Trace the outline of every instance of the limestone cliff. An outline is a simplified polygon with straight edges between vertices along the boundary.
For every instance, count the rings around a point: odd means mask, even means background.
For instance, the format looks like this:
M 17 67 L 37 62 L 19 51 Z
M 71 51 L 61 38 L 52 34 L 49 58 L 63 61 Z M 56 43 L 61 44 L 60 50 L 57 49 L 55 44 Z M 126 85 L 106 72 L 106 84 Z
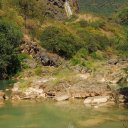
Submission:
M 63 19 L 67 17 L 69 17 L 74 14 L 74 13 L 78 11 L 79 7 L 78 9 L 78 5 L 77 0 L 46 0 L 47 2 L 47 8 L 46 15 L 53 17 L 57 19 Z

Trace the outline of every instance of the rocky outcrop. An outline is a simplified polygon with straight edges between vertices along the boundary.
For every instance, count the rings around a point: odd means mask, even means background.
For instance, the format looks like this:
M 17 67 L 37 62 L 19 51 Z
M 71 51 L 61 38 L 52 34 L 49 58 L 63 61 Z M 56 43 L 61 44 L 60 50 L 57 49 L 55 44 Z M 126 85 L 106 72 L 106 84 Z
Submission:
M 118 89 L 117 90 L 117 103 L 128 103 L 128 87 L 123 87 Z
M 60 58 L 59 56 L 55 54 L 49 53 L 44 49 L 40 46 L 39 47 L 38 43 L 32 41 L 28 36 L 24 36 L 23 40 L 22 40 L 20 48 L 21 50 L 21 52 L 23 52 L 27 53 L 33 57 L 34 59 L 40 63 L 45 66 L 56 66 L 60 65 L 61 61 L 60 62 Z
M 100 104 L 105 103 L 111 98 L 108 96 L 97 96 L 93 97 L 89 97 L 84 100 L 84 104 Z
M 104 103 L 108 103 L 106 102 L 110 101 L 113 103 L 127 103 L 128 101 L 128 86 L 124 83 L 128 83 L 128 79 L 127 68 L 128 64 L 126 59 L 124 60 L 119 60 L 115 65 L 115 60 L 113 61 L 114 63 L 109 63 L 109 65 L 107 60 L 107 62 L 100 65 L 98 64 L 99 68 L 98 70 L 97 68 L 95 72 L 90 71 L 85 68 L 76 67 L 75 70 L 71 68 L 68 69 L 68 71 L 73 72 L 75 74 L 71 73 L 71 76 L 67 76 L 63 78 L 59 78 L 55 75 L 54 77 L 48 78 L 45 79 L 40 77 L 39 79 L 35 78 L 36 79 L 31 80 L 31 84 L 28 87 L 28 89 L 22 91 L 18 91 L 19 87 L 17 91 L 15 91 L 13 89 L 12 98 L 17 92 L 21 99 L 29 99 L 28 96 L 31 97 L 32 94 L 35 99 L 41 94 L 35 92 L 38 92 L 40 92 L 40 89 L 42 89 L 42 95 L 45 95 L 45 98 L 51 98 L 57 101 L 61 101 L 73 99 L 81 99 L 85 100 L 85 103 L 91 104 L 96 102 L 97 104 Z M 65 66 L 61 66 L 62 71 L 66 68 Z M 35 93 L 36 93 L 36 97 L 35 94 Z M 34 98 L 29 98 L 32 99 Z
M 16 84 L 12 90 L 11 99 L 14 100 L 22 100 L 37 99 L 44 99 L 45 98 L 45 94 L 42 88 L 41 90 L 38 86 L 34 87 L 30 87 L 22 89 L 17 85 Z
M 55 96 L 54 100 L 55 99 L 57 101 L 64 101 L 69 99 L 71 97 L 67 94 L 61 94 L 63 95 Z
M 53 17 L 57 19 L 63 19 L 67 18 L 68 15 L 67 14 L 65 8 L 65 3 L 68 2 L 72 12 L 78 12 L 79 9 L 77 0 L 46 0 L 47 2 L 47 10 L 45 14 L 45 15 Z

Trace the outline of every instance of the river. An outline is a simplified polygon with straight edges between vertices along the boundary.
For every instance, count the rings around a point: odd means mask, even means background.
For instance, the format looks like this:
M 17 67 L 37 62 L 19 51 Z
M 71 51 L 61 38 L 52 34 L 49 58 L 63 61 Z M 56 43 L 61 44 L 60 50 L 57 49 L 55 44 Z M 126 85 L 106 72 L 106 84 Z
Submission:
M 106 106 L 96 107 L 98 106 L 93 107 L 89 106 L 85 106 L 82 101 L 79 100 L 75 101 L 76 100 L 61 102 L 54 102 L 51 100 L 47 100 L 42 102 L 36 101 L 18 101 L 12 102 L 7 101 L 4 105 L 0 106 L 0 128 L 128 128 L 128 108 L 126 107 L 116 105 L 112 106 Z M 0 84 L 4 83 L 4 87 L 6 82 L 0 82 L 2 83 Z

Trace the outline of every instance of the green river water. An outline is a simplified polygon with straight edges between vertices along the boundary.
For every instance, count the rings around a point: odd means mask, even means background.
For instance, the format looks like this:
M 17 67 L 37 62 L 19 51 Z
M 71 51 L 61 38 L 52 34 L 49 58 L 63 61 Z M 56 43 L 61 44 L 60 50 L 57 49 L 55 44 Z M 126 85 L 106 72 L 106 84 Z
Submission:
M 39 102 L 33 101 L 29 101 L 11 102 L 7 102 L 3 105 L 0 106 L 0 128 L 128 128 L 128 109 L 127 107 L 117 106 L 118 105 L 112 106 L 91 107 L 88 106 L 88 107 L 83 104 L 83 101 L 73 101 L 67 102 L 69 101 L 61 102 L 54 102 L 51 100 L 47 101 Z M 3 82 L 5 87 L 5 83 L 8 84 L 8 82 Z M 0 84 L 2 85 L 3 83 L 2 81 Z

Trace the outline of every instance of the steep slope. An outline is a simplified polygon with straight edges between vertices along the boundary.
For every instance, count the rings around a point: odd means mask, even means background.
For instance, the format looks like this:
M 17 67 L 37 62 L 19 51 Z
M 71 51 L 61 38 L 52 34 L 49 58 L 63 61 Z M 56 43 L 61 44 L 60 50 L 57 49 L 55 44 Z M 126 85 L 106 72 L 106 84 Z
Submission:
M 125 5 L 126 2 L 128 2 L 128 0 L 78 0 L 79 6 L 80 6 L 80 10 L 84 12 L 91 12 L 103 15 L 107 15 L 108 16 L 112 13 L 116 11 L 117 11 L 117 9 L 124 5 Z
M 47 8 L 46 15 L 51 15 L 51 16 L 56 18 L 57 19 L 63 19 L 67 17 L 70 17 L 70 15 L 74 14 L 72 13 L 78 11 L 78 7 L 77 0 L 67 0 L 69 1 L 65 0 L 47 0 Z

